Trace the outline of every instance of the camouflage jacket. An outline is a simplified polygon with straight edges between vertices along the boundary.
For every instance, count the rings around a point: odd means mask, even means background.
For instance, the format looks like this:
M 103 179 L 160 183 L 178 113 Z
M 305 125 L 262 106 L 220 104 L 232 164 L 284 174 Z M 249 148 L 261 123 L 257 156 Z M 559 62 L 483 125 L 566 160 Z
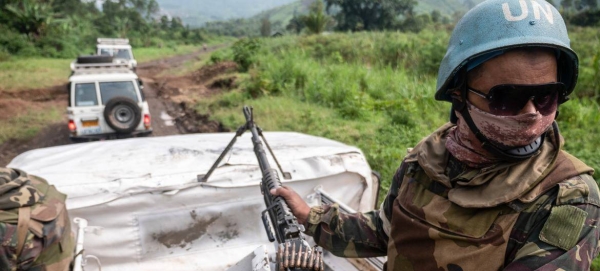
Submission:
M 312 207 L 307 224 L 307 233 L 313 236 L 317 243 L 336 255 L 346 257 L 359 257 L 388 256 L 387 270 L 589 270 L 592 261 L 598 254 L 600 199 L 598 187 L 591 176 L 593 170 L 574 157 L 561 150 L 562 140 L 549 134 L 539 154 L 523 162 L 497 165 L 477 170 L 466 170 L 451 179 L 447 175 L 449 155 L 445 148 L 445 136 L 451 125 L 447 124 L 419 143 L 406 157 L 394 177 L 390 191 L 379 210 L 355 214 L 342 214 L 336 205 Z
M 74 239 L 65 205 L 66 196 L 58 191 L 44 180 L 38 177 L 29 175 L 22 171 L 14 169 L 0 168 L 0 234 L 2 241 L 0 248 L 0 270 L 13 271 L 20 270 L 67 271 L 73 258 L 74 246 Z

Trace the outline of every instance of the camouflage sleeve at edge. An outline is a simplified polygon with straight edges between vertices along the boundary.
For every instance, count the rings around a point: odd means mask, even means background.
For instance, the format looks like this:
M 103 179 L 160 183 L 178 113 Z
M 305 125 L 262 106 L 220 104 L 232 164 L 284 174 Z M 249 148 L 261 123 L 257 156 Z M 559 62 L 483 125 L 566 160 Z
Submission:
M 589 270 L 593 260 L 598 254 L 598 243 L 600 236 L 599 227 L 600 207 L 590 204 L 581 204 L 577 205 L 569 205 L 564 207 L 572 208 L 565 215 L 570 216 L 574 216 L 578 213 L 582 214 L 580 220 L 584 223 L 577 238 L 571 238 L 572 242 L 567 241 L 570 233 L 577 231 L 576 227 L 568 227 L 575 230 L 560 230 L 560 227 L 549 227 L 545 224 L 551 224 L 552 215 L 548 216 L 540 223 L 536 226 L 526 241 L 518 251 L 514 261 L 508 264 L 504 270 L 519 271 L 542 270 Z M 553 231 L 554 235 L 559 237 L 545 239 L 544 235 L 545 231 Z
M 312 235 L 316 243 L 337 256 L 354 258 L 355 257 L 372 257 L 385 256 L 387 252 L 387 237 L 383 231 L 382 223 L 379 217 L 379 211 L 377 210 L 364 213 L 348 214 L 341 213 L 337 204 L 332 205 L 326 205 L 312 208 L 310 212 L 308 221 L 307 234 Z
M 27 270 L 31 268 L 35 260 L 42 251 L 42 240 L 30 232 L 27 233 L 25 244 L 20 256 L 17 260 L 16 250 L 17 244 L 17 233 L 16 235 L 17 226 L 9 223 L 0 223 L 0 235 L 2 238 L 0 246 L 0 270 L 12 271 Z

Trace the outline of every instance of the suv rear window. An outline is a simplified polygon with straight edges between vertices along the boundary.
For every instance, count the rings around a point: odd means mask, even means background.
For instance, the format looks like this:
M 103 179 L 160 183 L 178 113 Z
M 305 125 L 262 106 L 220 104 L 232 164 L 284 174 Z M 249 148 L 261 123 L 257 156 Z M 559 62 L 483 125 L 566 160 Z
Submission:
M 116 58 L 120 58 L 129 60 L 131 59 L 131 55 L 129 49 L 125 49 L 107 48 L 100 48 L 100 54 L 103 55 L 108 55 L 112 56 Z
M 105 105 L 111 99 L 115 97 L 126 97 L 131 99 L 136 102 L 138 102 L 138 96 L 136 90 L 134 86 L 133 81 L 123 81 L 121 82 L 103 82 L 99 83 L 102 102 Z
M 95 83 L 84 83 L 80 84 L 75 84 L 75 106 L 94 106 L 98 105 L 98 102 L 96 90 Z

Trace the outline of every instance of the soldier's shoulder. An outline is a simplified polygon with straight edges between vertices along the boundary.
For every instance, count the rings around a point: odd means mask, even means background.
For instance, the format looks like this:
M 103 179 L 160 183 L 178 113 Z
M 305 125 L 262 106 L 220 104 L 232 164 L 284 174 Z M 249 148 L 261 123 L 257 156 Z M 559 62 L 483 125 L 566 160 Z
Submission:
M 582 174 L 566 179 L 558 184 L 558 193 L 556 201 L 556 205 L 568 205 L 589 204 L 600 207 L 600 192 L 597 184 L 593 177 L 588 174 Z

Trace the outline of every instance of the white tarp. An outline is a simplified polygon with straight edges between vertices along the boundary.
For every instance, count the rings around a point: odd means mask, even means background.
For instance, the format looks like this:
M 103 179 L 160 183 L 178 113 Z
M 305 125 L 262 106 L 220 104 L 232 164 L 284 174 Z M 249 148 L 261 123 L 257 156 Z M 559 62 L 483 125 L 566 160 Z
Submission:
M 143 138 L 76 144 L 29 151 L 18 156 L 8 165 L 45 178 L 68 196 L 67 205 L 71 218 L 80 217 L 87 219 L 90 225 L 104 228 L 100 235 L 87 234 L 85 238 L 85 253 L 100 258 L 104 270 L 225 270 L 262 245 L 272 249 L 273 245 L 268 242 L 259 214 L 266 208 L 258 186 L 261 177 L 249 133 L 243 134 L 206 184 L 197 182 L 197 174 L 205 174 L 233 137 L 234 133 L 219 133 Z M 297 190 L 305 198 L 319 186 L 329 194 L 355 210 L 364 211 L 373 209 L 376 200 L 377 186 L 371 178 L 371 171 L 360 149 L 327 139 L 296 133 L 270 132 L 265 135 L 284 171 L 291 173 L 293 179 L 281 181 Z M 271 166 L 276 169 L 276 164 L 271 160 Z

